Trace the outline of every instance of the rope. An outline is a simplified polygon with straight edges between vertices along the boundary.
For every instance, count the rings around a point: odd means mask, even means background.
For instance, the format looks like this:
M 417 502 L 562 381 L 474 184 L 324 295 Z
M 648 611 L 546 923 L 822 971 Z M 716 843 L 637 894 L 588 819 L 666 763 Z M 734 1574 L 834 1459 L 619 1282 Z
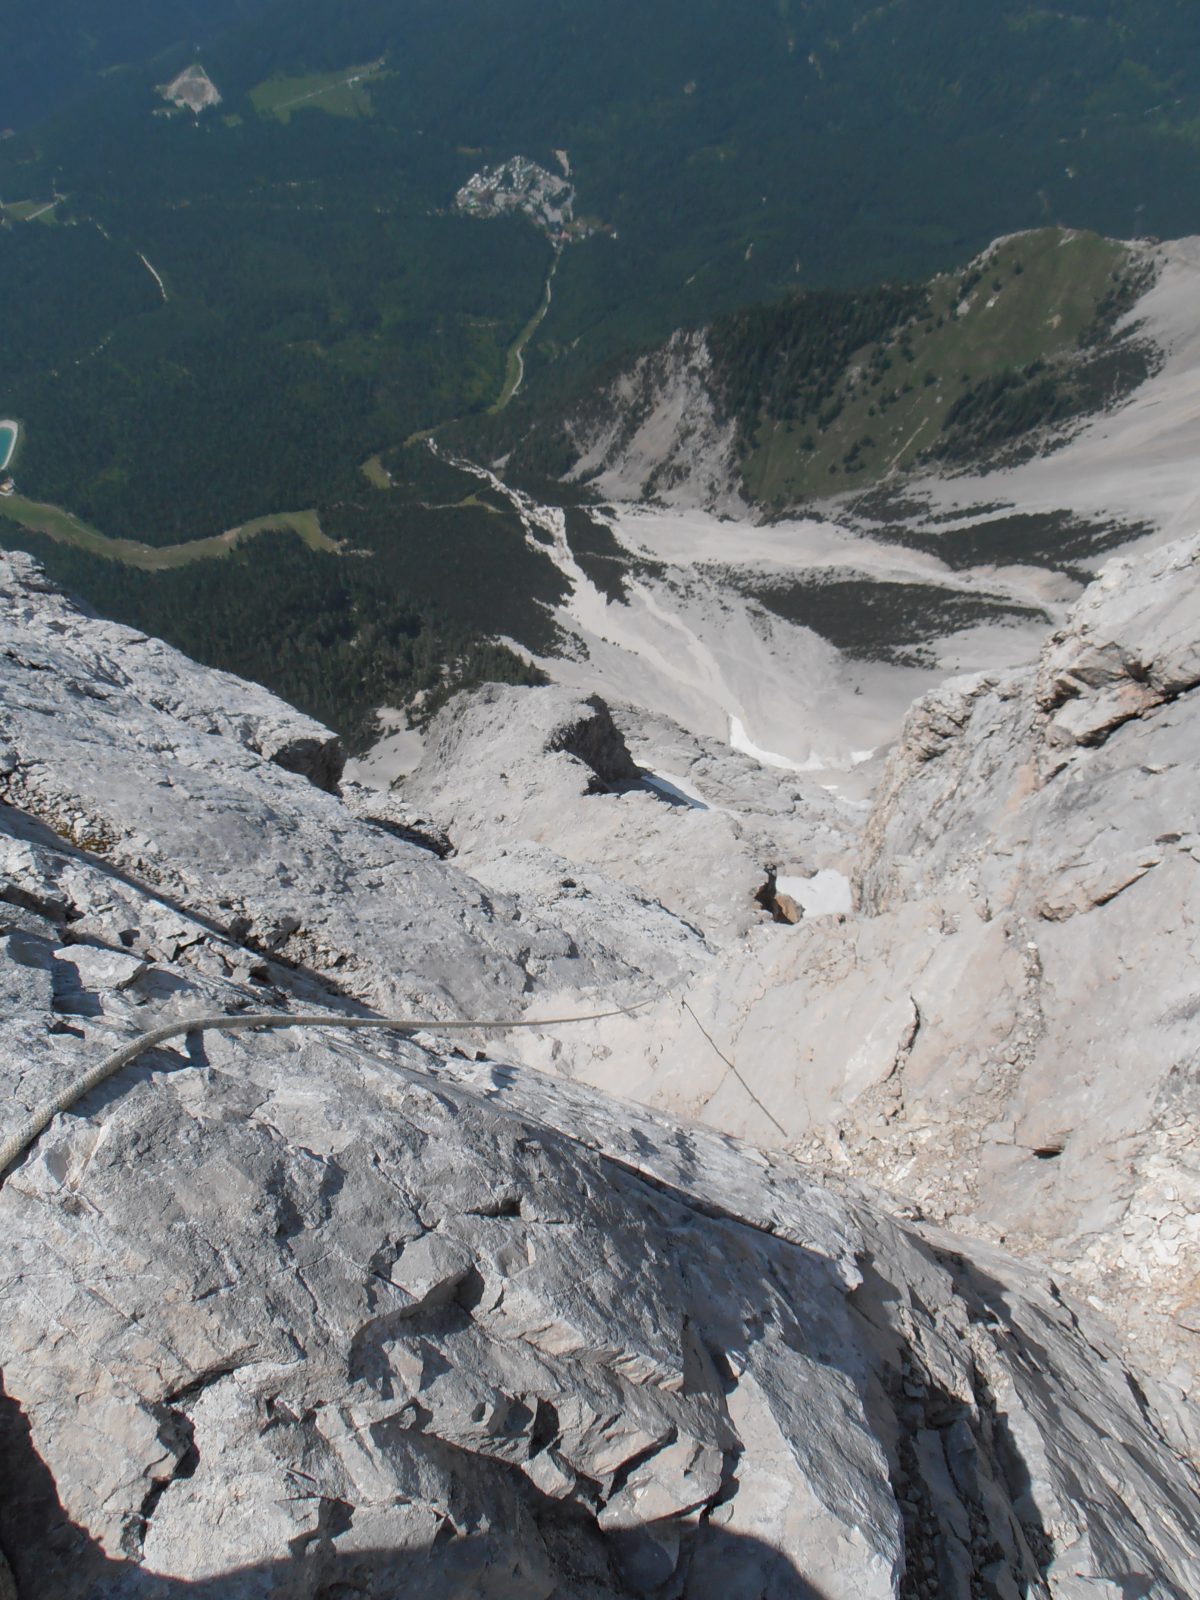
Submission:
M 430 1018 L 333 1017 L 325 1015 L 262 1013 L 192 1017 L 166 1024 L 141 1035 L 119 1048 L 30 1114 L 0 1146 L 0 1187 L 9 1168 L 27 1152 L 56 1115 L 70 1110 L 80 1099 L 151 1049 L 193 1032 L 216 1031 L 231 1033 L 256 1029 L 281 1030 L 295 1027 L 323 1029 L 380 1029 L 408 1034 L 422 1032 L 439 1033 L 475 1030 L 513 1030 L 567 1026 L 631 1015 L 658 1001 L 657 996 L 638 1005 L 589 1015 L 517 1020 L 498 1019 L 442 1021 Z
M 786 1139 L 791 1139 L 789 1133 L 767 1107 L 751 1087 L 734 1063 L 717 1045 L 686 999 L 681 999 L 681 1005 L 689 1014 L 716 1054 L 725 1064 L 755 1104 Z M 0 1173 L 4 1169 L 0 1165 Z
M 70 1110 L 79 1100 L 151 1049 L 194 1032 L 216 1031 L 230 1033 L 254 1030 L 284 1030 L 290 1028 L 364 1030 L 373 1029 L 409 1034 L 496 1030 L 505 1031 L 577 1025 L 630 1016 L 659 1002 L 663 993 L 631 1006 L 585 1015 L 516 1020 L 489 1019 L 442 1021 L 432 1018 L 336 1017 L 320 1014 L 252 1013 L 233 1015 L 222 1014 L 178 1020 L 141 1034 L 109 1055 L 30 1114 L 0 1146 L 0 1188 L 11 1166 L 28 1151 L 57 1115 Z M 732 1060 L 721 1050 L 685 998 L 679 1000 L 718 1057 L 724 1062 L 746 1093 L 785 1139 L 791 1136 L 747 1082 Z

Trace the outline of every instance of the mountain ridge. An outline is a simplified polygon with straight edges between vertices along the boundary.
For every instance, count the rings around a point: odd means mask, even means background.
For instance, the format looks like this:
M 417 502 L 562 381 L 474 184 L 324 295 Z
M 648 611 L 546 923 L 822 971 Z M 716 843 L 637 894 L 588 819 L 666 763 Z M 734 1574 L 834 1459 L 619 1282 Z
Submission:
M 979 1244 L 896 1219 L 854 1179 L 818 1181 L 792 1158 L 566 1081 L 584 1059 L 563 1034 L 556 1077 L 531 1070 L 487 1045 L 455 1052 L 434 1027 L 417 1041 L 195 1036 L 57 1119 L 0 1187 L 0 1211 L 16 1256 L 0 1333 L 0 1543 L 31 1600 L 204 1593 L 313 1599 L 330 1583 L 425 1600 L 456 1584 L 504 1600 L 575 1587 L 597 1600 L 765 1591 L 822 1600 L 907 1600 L 1010 1589 L 1073 1600 L 1146 1571 L 1164 1600 L 1186 1600 L 1200 1572 L 1188 1407 L 1165 1381 L 1130 1368 L 1103 1327 L 1044 1271 Z M 223 680 L 224 723 L 211 723 L 213 676 L 148 639 L 77 613 L 26 558 L 3 558 L 7 634 L 0 730 L 0 977 L 13 1021 L 0 1062 L 14 1084 L 6 1119 L 153 1018 L 250 1009 L 351 1011 L 402 995 L 451 1010 L 504 997 L 523 1015 L 564 990 L 609 992 L 714 959 L 647 891 L 606 901 L 602 863 L 559 890 L 592 940 L 562 942 L 563 912 L 510 844 L 511 892 L 487 889 L 259 752 L 310 740 L 314 728 L 258 689 Z M 607 733 L 570 733 L 580 709 L 567 696 L 508 774 L 518 789 L 547 761 L 558 776 L 561 817 L 638 799 L 595 786 Z M 1155 723 L 1150 701 L 1116 697 L 1113 715 Z M 1165 556 L 1141 593 L 1179 593 Z M 724 783 L 746 786 L 754 763 L 726 759 Z M 1112 663 L 1092 687 L 1101 698 L 1125 680 Z M 608 1088 L 629 1040 L 604 1046 Z M 1090 601 L 1094 637 L 1117 580 Z M 448 948 L 446 917 L 473 935 Z M 1060 643 L 1059 678 L 1079 674 Z
M 895 482 L 902 499 L 905 479 L 925 471 L 985 470 L 1052 449 L 1088 416 L 1117 407 L 1159 370 L 1163 357 L 1151 340 L 1138 338 L 1134 312 L 1162 271 L 1163 255 L 1149 243 L 1122 244 L 1069 230 L 1046 229 L 998 239 L 958 273 L 941 274 L 924 285 L 885 285 L 864 293 L 806 293 L 720 318 L 640 357 L 608 386 L 536 421 L 514 445 L 516 466 L 553 461 L 604 498 L 689 505 L 707 510 L 781 515 L 809 504 L 837 506 L 881 481 Z
M 277 688 L 364 745 L 379 706 L 406 707 L 420 723 L 457 682 L 570 675 L 574 657 L 641 626 L 621 610 L 640 577 L 669 576 L 671 612 L 689 592 L 714 587 L 714 603 L 747 614 L 746 628 L 761 636 L 768 615 L 785 653 L 811 655 L 801 636 L 811 631 L 854 656 L 924 668 L 935 654 L 959 672 L 989 665 L 1003 654 L 977 631 L 997 626 L 1016 635 L 1047 610 L 1042 570 L 1082 584 L 1105 553 L 1155 535 L 1154 503 L 1180 485 L 1188 442 L 1184 390 L 1195 358 L 1186 342 L 1196 296 L 1187 243 L 1127 246 L 1046 230 L 999 241 L 1004 277 L 982 264 L 934 286 L 941 297 L 974 278 L 963 318 L 937 313 L 893 329 L 863 360 L 849 347 L 817 369 L 825 408 L 836 411 L 815 455 L 801 449 L 800 423 L 760 421 L 757 447 L 727 397 L 705 334 L 680 332 L 659 356 L 642 356 L 612 390 L 567 413 L 565 428 L 530 427 L 529 417 L 560 402 L 553 392 L 522 396 L 501 416 L 437 430 L 437 451 L 418 441 L 382 453 L 335 487 L 318 517 L 290 518 L 298 530 L 320 528 L 319 549 L 267 530 L 250 546 L 196 545 L 220 558 L 183 566 L 183 545 L 163 572 L 131 571 L 107 557 L 118 553 L 50 509 L 16 498 L 0 510 L 0 531 L 105 610 Z M 1170 472 L 1132 496 L 1111 480 L 1098 499 L 1095 472 L 1071 476 L 1070 463 L 1101 433 L 1151 424 L 1157 395 L 1166 395 L 1181 427 Z M 778 523 L 777 551 L 742 568 L 741 549 L 763 539 L 728 539 L 729 560 L 679 563 L 679 545 L 629 508 L 646 495 L 684 522 L 698 503 L 744 524 L 749 514 Z M 982 462 L 955 459 L 891 474 L 892 442 L 923 448 L 918 432 L 961 405 L 987 416 L 1035 423 Z M 827 309 L 796 312 L 801 338 L 842 349 L 862 297 L 822 295 L 794 303 Z M 824 478 L 829 491 L 794 515 L 755 501 L 755 472 Z M 803 762 L 810 751 L 794 749 L 731 703 L 753 744 Z M 1103 405 L 1094 376 L 1115 361 L 1132 388 L 1124 403 Z M 890 370 L 927 375 L 937 351 L 941 377 L 893 383 L 886 418 L 872 420 Z M 843 573 L 807 553 L 833 538 L 844 542 Z M 538 528 L 559 515 L 569 523 L 564 546 Z M 545 479 L 546 467 L 593 480 L 587 485 Z M 694 516 L 696 549 L 712 549 L 707 527 Z M 710 631 L 706 603 L 687 628 Z M 1074 251 L 1088 267 L 1082 287 L 1074 282 Z M 1021 497 L 1014 488 L 1042 479 L 1051 486 Z M 756 382 L 764 395 L 778 383 L 765 367 Z M 896 580 L 881 586 L 875 575 L 890 564 Z M 491 473 L 474 464 L 500 451 Z M 1101 341 L 1077 348 L 1090 326 Z

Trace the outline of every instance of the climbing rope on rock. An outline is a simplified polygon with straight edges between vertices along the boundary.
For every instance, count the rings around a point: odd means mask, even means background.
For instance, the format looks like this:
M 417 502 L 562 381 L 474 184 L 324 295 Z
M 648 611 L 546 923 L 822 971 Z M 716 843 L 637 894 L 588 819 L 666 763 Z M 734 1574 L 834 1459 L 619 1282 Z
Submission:
M 719 1059 L 724 1063 L 751 1100 L 787 1141 L 790 1137 L 788 1131 L 763 1102 L 740 1071 L 733 1060 L 722 1050 L 686 999 L 681 997 L 681 1008 L 689 1014 Z
M 547 1028 L 602 1021 L 620 1016 L 629 1016 L 657 1002 L 657 996 L 636 1005 L 587 1015 L 514 1020 L 496 1019 L 442 1021 L 432 1018 L 342 1017 L 320 1014 L 254 1013 L 213 1015 L 179 1019 L 149 1031 L 124 1044 L 31 1113 L 0 1146 L 0 1187 L 10 1167 L 27 1152 L 56 1115 L 68 1111 L 82 1098 L 149 1050 L 194 1032 L 218 1031 L 229 1033 L 255 1030 L 314 1029 L 383 1030 L 407 1034 Z

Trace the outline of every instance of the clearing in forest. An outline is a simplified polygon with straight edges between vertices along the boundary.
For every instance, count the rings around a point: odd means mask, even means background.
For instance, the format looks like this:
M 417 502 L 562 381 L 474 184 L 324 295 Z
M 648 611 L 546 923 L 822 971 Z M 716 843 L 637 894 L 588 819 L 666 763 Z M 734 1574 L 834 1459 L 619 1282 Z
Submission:
M 340 546 L 323 532 L 316 510 L 272 514 L 249 521 L 219 535 L 158 548 L 135 540 L 109 538 L 63 508 L 13 495 L 5 499 L 0 507 L 0 516 L 56 541 L 131 567 L 150 572 L 177 569 L 199 561 L 223 558 L 239 545 L 267 531 L 291 531 L 310 549 L 336 553 Z
M 371 117 L 375 111 L 366 85 L 384 76 L 383 58 L 374 62 L 329 73 L 292 77 L 273 77 L 252 90 L 249 97 L 257 113 L 262 116 L 272 115 L 286 125 L 295 111 L 310 108 L 345 117 Z

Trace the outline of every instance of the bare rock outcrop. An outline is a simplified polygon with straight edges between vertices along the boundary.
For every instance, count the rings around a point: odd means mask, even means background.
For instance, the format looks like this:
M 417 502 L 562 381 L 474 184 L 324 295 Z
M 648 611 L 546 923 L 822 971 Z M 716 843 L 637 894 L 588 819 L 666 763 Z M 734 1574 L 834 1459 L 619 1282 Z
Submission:
M 705 332 L 680 331 L 661 349 L 643 356 L 566 421 L 565 431 L 577 457 L 569 476 L 612 500 L 651 500 L 735 514 L 746 509 L 735 445 L 735 424 L 720 414 L 711 387 L 712 358 Z
M 687 991 L 688 1012 L 666 1004 L 643 1026 L 653 1040 L 635 1061 L 622 1022 L 597 1030 L 594 1062 L 570 1066 L 589 1080 L 879 1181 L 922 1215 L 1045 1259 L 1138 1339 L 1146 1358 L 1190 1395 L 1200 1381 L 1200 1161 L 1196 963 L 1200 945 L 1200 848 L 1195 825 L 1200 539 L 1115 565 L 1083 597 L 1035 669 L 954 681 L 915 705 L 881 784 L 857 860 L 857 914 L 783 929 L 760 929 Z M 712 1046 L 696 1057 L 700 1027 Z
M 1038 708 L 1050 718 L 1045 741 L 1053 748 L 1100 744 L 1125 722 L 1148 714 L 1200 685 L 1200 643 L 1195 626 L 1196 542 L 1186 539 L 1141 559 L 1114 563 L 1086 594 L 1073 613 L 1072 626 L 1056 637 L 1043 656 L 1036 689 Z
M 231 674 L 199 665 L 162 641 L 91 615 L 85 609 L 87 646 L 70 681 L 73 696 L 87 696 L 89 683 L 98 696 L 145 687 L 148 709 L 183 723 L 197 734 L 226 738 L 329 791 L 335 791 L 347 758 L 339 740 L 330 730 L 258 686 Z M 57 672 L 70 666 L 70 642 L 80 636 L 81 607 L 45 578 L 35 560 L 19 551 L 0 555 L 0 632 L 8 662 L 31 671 Z M 55 646 L 63 650 L 62 660 L 55 658 Z M 25 649 L 29 659 L 17 660 Z
M 871 917 L 756 929 L 743 952 L 713 948 L 661 904 L 596 869 L 573 880 L 582 897 L 538 888 L 552 852 L 536 843 L 495 847 L 511 887 L 490 890 L 268 759 L 240 729 L 200 725 L 210 681 L 170 654 L 167 698 L 144 640 L 75 612 L 23 561 L 0 562 L 0 1139 L 116 1047 L 170 1020 L 318 1011 L 333 1020 L 425 1006 L 436 1016 L 524 1016 L 567 993 L 580 1010 L 660 992 L 694 972 L 690 1042 L 664 1029 L 665 1000 L 561 1059 L 593 1070 L 602 1089 L 514 1065 L 511 1034 L 189 1030 L 73 1103 L 0 1176 L 0 1546 L 23 1600 L 331 1600 L 331 1596 L 579 1600 L 1012 1600 L 1114 1600 L 1136 1582 L 1155 1600 L 1190 1600 L 1200 1589 L 1200 1480 L 1184 1455 L 1190 1415 L 1173 1390 L 1141 1375 L 1057 1273 L 887 1212 L 845 1169 L 822 1181 L 793 1157 L 611 1097 L 635 1067 L 655 1093 L 703 1091 L 713 1060 L 725 1060 L 706 1115 L 731 1127 L 745 1104 L 788 1118 L 800 1093 L 816 1137 L 822 1092 L 847 1107 L 842 1142 L 863 1169 L 887 1178 L 899 1144 L 886 1117 L 858 1144 L 862 1106 L 876 1090 L 912 1137 L 912 1173 L 941 1094 L 941 1161 L 971 1153 L 980 1054 L 994 1036 L 1030 1046 L 999 1087 L 1040 1115 L 1048 1071 L 1036 1051 L 1085 981 L 1014 942 L 1026 891 L 972 848 L 950 792 L 928 790 L 952 836 L 934 883 L 909 863 L 910 820 L 876 818 L 869 869 L 881 907 Z M 1126 798 L 1150 758 L 1160 779 L 1181 765 L 1186 693 L 1133 717 L 1038 786 L 1022 776 L 1006 802 L 999 755 L 980 768 L 1001 821 L 1051 797 L 1042 855 L 1074 849 L 1095 804 Z M 560 812 L 651 795 L 587 794 L 598 764 L 624 764 L 598 707 L 547 701 L 541 758 Z M 1171 1132 L 1191 1129 L 1185 1014 L 1155 1035 L 1176 1063 L 1131 1093 L 1100 1079 L 1129 1150 L 1173 1094 Z M 974 780 L 958 741 L 1007 724 L 982 686 L 942 743 L 951 789 Z M 967 1224 L 1029 1186 L 1027 1168 L 998 1189 L 964 1160 Z M 801 997 L 828 1058 L 780 1066 Z M 1063 1233 L 1050 1244 L 1083 1281 L 1070 1208 L 1108 1203 L 1091 1191 L 1057 1198 Z M 720 1057 L 716 1004 L 731 1005 L 762 1059 Z M 1094 909 L 1045 923 L 1045 951 L 1060 937 L 1144 893 L 1142 880 Z M 1171 1152 L 1130 1180 L 1135 1199 L 1183 1182 Z M 1019 973 L 1020 1036 L 1006 1033 L 1012 974 Z M 1039 726 L 1032 679 L 1009 697 Z M 1176 1005 L 1175 979 L 1156 974 L 1157 1004 Z M 709 756 L 712 783 L 751 783 Z M 587 758 L 548 746 L 563 727 Z M 942 783 L 934 754 L 911 782 Z
M 417 1004 L 440 1014 L 516 1014 L 535 990 L 615 993 L 627 999 L 686 969 L 703 942 L 677 919 L 662 914 L 635 967 L 596 920 L 565 928 L 532 913 L 522 916 L 429 852 L 352 814 L 339 798 L 280 768 L 280 754 L 320 748 L 320 729 L 262 690 L 190 665 L 182 655 L 125 628 L 84 618 L 63 596 L 49 589 L 28 557 L 0 558 L 0 796 L 230 936 L 267 956 L 332 980 L 359 999 L 394 1012 Z
M 335 1594 L 435 1600 L 446 1596 L 834 1600 L 1118 1595 L 1128 1572 L 1146 1573 L 1160 1600 L 1188 1600 L 1200 1584 L 1196 1477 L 1167 1444 L 1162 1421 L 1102 1329 L 1035 1269 L 891 1222 L 858 1193 L 823 1190 L 793 1161 L 498 1061 L 387 1036 L 319 1035 L 296 1029 L 236 1037 L 205 1031 L 150 1055 L 57 1120 L 0 1186 L 0 1229 L 6 1242 L 0 1323 L 0 1540 L 25 1600 L 321 1600 Z M 128 946 L 127 929 L 163 919 L 162 901 L 17 811 L 1 806 L 0 1002 L 7 1018 L 0 1135 L 18 1110 L 153 1021 L 262 1006 L 248 953 L 177 911 L 173 954 Z M 69 887 L 75 919 L 66 924 L 47 884 Z M 273 1006 L 296 1003 L 284 973 Z
M 791 774 L 764 773 L 754 762 L 624 707 L 617 717 L 638 748 L 638 763 L 605 702 L 556 687 L 530 689 L 491 685 L 455 699 L 431 724 L 421 765 L 400 786 L 397 815 L 430 818 L 456 843 L 458 864 L 490 887 L 512 892 L 516 862 L 538 882 L 557 876 L 575 888 L 582 872 L 589 880 L 588 895 L 603 894 L 609 906 L 604 920 L 636 943 L 646 902 L 657 903 L 720 947 L 763 920 L 758 894 L 772 869 L 798 862 L 817 866 L 838 858 L 858 817 L 817 785 Z M 694 772 L 703 792 L 680 773 L 664 779 L 658 757 L 667 757 L 668 770 Z M 616 912 L 625 887 L 627 911 Z

